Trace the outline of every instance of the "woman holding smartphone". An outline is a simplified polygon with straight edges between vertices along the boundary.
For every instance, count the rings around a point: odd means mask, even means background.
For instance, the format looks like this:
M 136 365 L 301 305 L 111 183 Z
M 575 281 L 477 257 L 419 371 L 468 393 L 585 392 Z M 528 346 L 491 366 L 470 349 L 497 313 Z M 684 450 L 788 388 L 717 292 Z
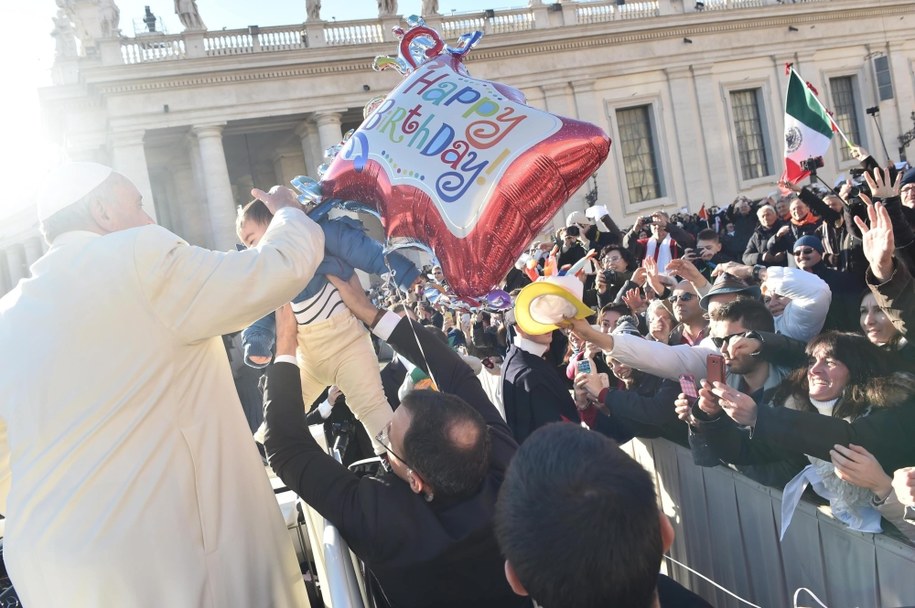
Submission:
M 848 483 L 837 475 L 831 459 L 837 447 L 859 446 L 870 452 L 886 472 L 915 464 L 915 398 L 915 375 L 898 371 L 882 350 L 862 336 L 850 333 L 827 332 L 812 339 L 807 345 L 808 365 L 790 375 L 776 393 L 771 407 L 758 407 L 751 397 L 722 383 L 704 384 L 699 393 L 699 407 L 713 420 L 702 428 L 710 446 L 723 461 L 735 464 L 752 464 L 792 459 L 803 453 L 811 465 L 801 472 L 821 495 L 826 494 L 837 517 L 861 530 L 872 531 L 873 514 L 878 498 L 871 490 Z M 688 415 L 679 399 L 676 405 L 681 416 Z M 786 486 L 786 499 L 794 480 Z M 723 424 L 728 418 L 737 424 Z

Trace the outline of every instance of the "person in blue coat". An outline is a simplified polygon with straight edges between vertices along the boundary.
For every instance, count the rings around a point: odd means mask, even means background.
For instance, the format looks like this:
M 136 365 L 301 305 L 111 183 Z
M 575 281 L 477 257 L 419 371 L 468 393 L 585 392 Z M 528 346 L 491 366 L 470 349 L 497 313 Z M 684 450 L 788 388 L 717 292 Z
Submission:
M 348 281 L 356 269 L 375 274 L 392 273 L 394 282 L 407 291 L 420 277 L 420 271 L 405 257 L 396 253 L 385 254 L 381 244 L 367 236 L 361 222 L 348 217 L 328 218 L 329 205 L 325 203 L 312 210 L 309 214 L 325 232 L 325 256 L 314 275 L 291 303 L 298 326 L 298 342 L 297 357 L 301 375 L 303 400 L 307 407 L 319 397 L 327 386 L 336 385 L 341 389 L 356 417 L 363 425 L 369 436 L 374 438 L 390 420 L 393 412 L 386 398 L 378 372 L 378 362 L 369 334 L 342 301 L 337 290 L 327 279 L 329 273 Z M 261 319 L 242 332 L 242 342 L 246 363 L 254 367 L 265 367 L 273 359 L 276 337 L 274 314 Z M 246 247 L 256 247 L 271 219 L 270 213 L 261 201 L 255 200 L 245 206 L 239 214 L 236 226 L 239 238 Z M 376 443 L 376 452 L 383 450 Z

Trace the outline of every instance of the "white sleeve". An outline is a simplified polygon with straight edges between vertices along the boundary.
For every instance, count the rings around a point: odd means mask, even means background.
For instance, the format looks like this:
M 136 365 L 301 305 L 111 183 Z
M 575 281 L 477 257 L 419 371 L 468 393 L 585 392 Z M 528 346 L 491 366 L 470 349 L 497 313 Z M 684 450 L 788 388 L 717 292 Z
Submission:
M 399 323 L 402 317 L 399 315 L 391 311 L 386 311 L 385 313 L 372 330 L 372 332 L 377 337 L 383 341 L 388 342 L 391 334 Z
M 797 268 L 779 267 L 772 266 L 767 269 L 766 285 L 773 292 L 791 299 L 781 315 L 775 320 L 776 330 L 786 336 L 806 342 L 818 334 L 822 328 L 830 306 L 832 294 L 828 284 L 815 274 Z
M 672 346 L 630 335 L 613 335 L 614 348 L 608 353 L 612 358 L 626 365 L 659 377 L 677 381 L 681 374 L 691 374 L 698 380 L 705 377 L 707 368 L 706 362 L 708 354 L 717 353 L 716 350 L 703 346 L 676 345 Z
M 324 255 L 324 231 L 299 209 L 285 208 L 279 210 L 256 248 L 240 251 L 221 252 L 190 246 L 176 235 L 156 225 L 138 229 L 134 252 L 136 279 L 150 306 L 152 313 L 168 328 L 188 344 L 240 330 L 286 303 L 302 290 L 313 276 Z

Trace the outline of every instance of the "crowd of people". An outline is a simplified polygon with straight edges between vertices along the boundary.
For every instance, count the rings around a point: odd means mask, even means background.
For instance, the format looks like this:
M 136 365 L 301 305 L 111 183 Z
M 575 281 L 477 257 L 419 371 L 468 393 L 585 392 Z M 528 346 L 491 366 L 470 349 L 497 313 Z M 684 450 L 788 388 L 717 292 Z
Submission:
M 884 169 L 858 148 L 863 178 L 829 191 L 783 183 L 779 192 L 755 202 L 744 197 L 700 215 L 654 213 L 621 230 L 604 207 L 570 214 L 564 228 L 533 243 L 507 274 L 498 296 L 470 302 L 453 294 L 441 266 L 418 267 L 367 238 L 356 220 L 329 217 L 323 205 L 303 206 L 289 188 L 256 189 L 236 224 L 242 251 L 216 252 L 193 247 L 151 221 L 131 180 L 95 163 L 72 163 L 56 171 L 38 196 L 40 224 L 51 248 L 32 268 L 32 275 L 0 300 L 1 390 L 0 512 L 7 518 L 2 557 L 25 606 L 308 606 L 301 572 L 263 465 L 333 525 L 368 569 L 367 582 L 378 606 L 702 607 L 710 604 L 659 572 L 674 530 L 659 508 L 651 476 L 617 446 L 635 437 L 664 438 L 690 449 L 696 466 L 730 466 L 760 483 L 784 490 L 786 505 L 807 495 L 852 529 L 915 539 L 915 362 L 906 334 L 914 319 L 915 170 Z M 343 419 L 359 429 L 341 463 L 316 442 L 308 423 Z M 233 379 L 224 347 L 234 343 L 238 361 L 264 375 L 265 390 L 244 390 L 239 366 Z M 383 466 L 369 474 L 346 465 L 377 453 Z M 368 294 L 359 282 L 358 269 L 384 277 Z M 395 354 L 382 370 L 376 354 L 385 342 Z

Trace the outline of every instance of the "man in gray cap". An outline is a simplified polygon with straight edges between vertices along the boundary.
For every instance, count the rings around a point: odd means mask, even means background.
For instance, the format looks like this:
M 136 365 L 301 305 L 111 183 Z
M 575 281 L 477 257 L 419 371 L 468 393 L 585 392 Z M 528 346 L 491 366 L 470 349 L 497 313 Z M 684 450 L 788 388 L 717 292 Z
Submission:
M 51 249 L 31 267 L 31 274 L 0 301 L 0 482 L 0 512 L 7 516 L 3 560 L 25 606 L 308 606 L 307 599 L 293 548 L 236 394 L 221 335 L 237 331 L 290 300 L 323 258 L 323 231 L 304 214 L 291 191 L 278 187 L 268 193 L 252 190 L 276 215 L 258 247 L 242 252 L 216 252 L 193 247 L 158 225 L 145 213 L 140 193 L 128 178 L 96 163 L 69 163 L 51 174 L 37 200 L 39 219 Z

